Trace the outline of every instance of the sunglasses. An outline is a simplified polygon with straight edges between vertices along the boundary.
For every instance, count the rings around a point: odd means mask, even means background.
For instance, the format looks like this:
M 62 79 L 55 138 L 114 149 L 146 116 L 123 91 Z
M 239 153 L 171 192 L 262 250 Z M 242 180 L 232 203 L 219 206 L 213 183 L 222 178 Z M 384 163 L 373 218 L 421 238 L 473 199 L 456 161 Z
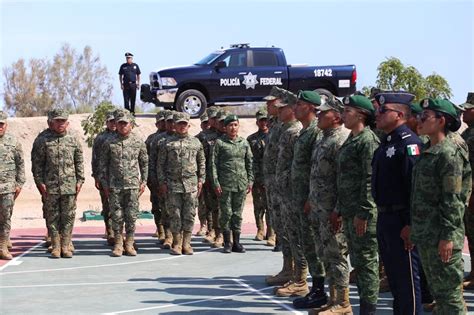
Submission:
M 439 114 L 431 115 L 424 112 L 422 113 L 418 114 L 417 113 L 416 118 L 422 122 L 424 122 L 429 119 L 434 118 L 438 119 L 439 118 L 442 116 Z
M 401 113 L 403 112 L 394 109 L 388 108 L 385 106 L 380 106 L 377 110 L 378 113 L 383 114 L 384 114 L 391 111 L 394 112 Z

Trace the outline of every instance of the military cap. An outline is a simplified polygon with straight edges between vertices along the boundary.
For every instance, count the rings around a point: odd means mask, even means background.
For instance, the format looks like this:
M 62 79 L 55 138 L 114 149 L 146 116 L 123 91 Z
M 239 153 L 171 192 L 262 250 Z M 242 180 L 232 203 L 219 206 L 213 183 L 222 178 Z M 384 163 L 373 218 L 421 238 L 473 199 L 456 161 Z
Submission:
M 238 116 L 233 114 L 229 114 L 231 115 L 226 116 L 224 120 L 224 125 L 226 126 L 232 122 L 237 121 L 239 121 Z
M 129 111 L 123 110 L 119 110 L 115 111 L 114 115 L 116 122 L 133 122 L 133 118 Z
M 181 112 L 177 112 L 173 114 L 173 119 L 175 123 L 184 122 L 189 122 L 190 118 L 190 117 L 187 113 Z
M 410 109 L 413 114 L 418 115 L 416 114 L 421 114 L 423 110 L 423 108 L 421 107 L 419 103 L 411 103 L 410 105 Z
M 219 110 L 216 115 L 216 119 L 219 121 L 225 120 L 225 117 L 226 119 L 228 113 L 227 112 L 223 110 Z
M 131 54 L 133 53 L 127 52 L 125 53 L 125 57 L 132 57 L 135 55 Z
M 164 119 L 164 117 L 163 112 L 165 111 L 158 111 L 155 116 L 156 122 L 163 121 Z
M 268 114 L 266 110 L 262 109 L 259 109 L 256 113 L 256 118 L 257 120 L 266 119 L 268 118 Z
M 263 99 L 267 101 L 276 100 L 274 99 L 282 98 L 284 94 L 285 90 L 280 88 L 276 86 L 273 86 L 271 90 L 269 95 L 264 97 Z
M 372 87 L 370 90 L 370 94 L 369 99 L 372 101 L 376 99 L 375 97 L 378 93 L 379 94 L 384 92 L 380 89 L 375 87 Z M 361 95 L 363 95 L 362 93 Z
M 7 113 L 3 111 L 0 111 L 0 123 L 6 123 L 7 119 Z
M 208 115 L 205 113 L 204 114 L 200 116 L 200 121 L 203 122 L 207 122 L 209 119 Z
M 456 111 L 458 116 L 462 116 L 461 115 L 465 110 L 466 112 L 466 110 L 463 105 L 464 104 L 460 104 L 458 105 L 453 103 L 453 105 Z
M 412 94 L 407 92 L 399 91 L 394 91 L 392 92 L 385 92 L 379 93 L 375 95 L 375 100 L 381 105 L 387 104 L 388 103 L 392 103 L 405 105 L 410 106 L 411 102 L 414 100 L 415 96 Z
M 207 114 L 209 118 L 215 118 L 217 114 L 218 110 L 219 112 L 218 108 L 213 106 L 214 107 L 211 107 L 207 108 Z
M 344 106 L 348 106 L 357 108 L 362 109 L 367 111 L 372 115 L 376 114 L 375 113 L 375 109 L 372 103 L 367 97 L 360 95 L 352 95 L 354 96 L 345 97 L 343 100 Z
M 432 99 L 428 98 L 421 101 L 420 104 L 423 109 L 431 110 L 447 114 L 455 119 L 459 116 L 458 115 L 454 106 L 454 104 L 449 101 L 449 100 L 437 98 L 438 99 Z
M 170 120 L 174 120 L 174 111 L 170 110 L 168 110 L 165 114 L 164 118 L 166 121 Z
M 321 105 L 321 97 L 318 93 L 314 91 L 307 90 L 305 91 L 301 90 L 298 92 L 297 99 L 305 102 L 310 103 L 315 106 L 317 106 Z
M 469 92 L 467 96 L 467 100 L 466 101 L 463 105 L 464 109 L 469 109 L 474 108 L 474 92 Z
M 57 108 L 49 111 L 48 112 L 48 119 L 50 120 L 59 119 L 63 119 L 67 120 L 69 116 L 69 114 L 66 109 Z
M 285 91 L 284 95 L 280 100 L 280 101 L 274 104 L 276 105 L 274 106 L 282 108 L 281 107 L 291 106 L 295 105 L 297 100 L 297 96 L 293 93 L 289 91 Z
M 333 110 L 339 113 L 342 113 L 344 110 L 344 106 L 340 100 L 334 97 L 331 97 L 324 103 L 317 107 L 315 108 L 320 111 L 324 111 Z
M 106 121 L 108 122 L 115 119 L 114 111 L 109 111 L 108 113 L 107 111 L 106 117 Z

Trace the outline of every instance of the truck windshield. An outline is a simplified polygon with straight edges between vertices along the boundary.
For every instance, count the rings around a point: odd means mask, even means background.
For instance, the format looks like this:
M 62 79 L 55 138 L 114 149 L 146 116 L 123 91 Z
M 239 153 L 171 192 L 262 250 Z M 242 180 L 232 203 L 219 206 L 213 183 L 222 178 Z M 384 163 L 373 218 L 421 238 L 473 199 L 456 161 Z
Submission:
M 220 56 L 225 52 L 223 51 L 217 51 L 210 54 L 201 60 L 196 63 L 196 65 L 208 65 L 212 63 Z

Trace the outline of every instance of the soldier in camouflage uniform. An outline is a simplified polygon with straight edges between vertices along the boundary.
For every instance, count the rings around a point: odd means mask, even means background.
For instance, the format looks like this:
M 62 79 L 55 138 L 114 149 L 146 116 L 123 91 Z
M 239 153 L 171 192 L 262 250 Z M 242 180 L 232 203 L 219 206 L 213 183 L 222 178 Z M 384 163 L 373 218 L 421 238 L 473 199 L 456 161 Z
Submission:
M 338 197 L 336 210 L 342 217 L 344 231 L 348 244 L 351 264 L 356 270 L 356 281 L 360 298 L 360 315 L 375 314 L 379 288 L 378 257 L 378 245 L 376 235 L 377 209 L 371 194 L 371 163 L 374 152 L 379 145 L 379 139 L 368 126 L 373 122 L 375 110 L 369 99 L 359 95 L 344 98 L 344 109 L 343 118 L 345 127 L 351 130 L 349 137 L 341 147 L 337 156 L 337 191 Z
M 173 236 L 173 242 L 171 252 L 174 255 L 193 255 L 193 250 L 190 244 L 198 196 L 201 192 L 203 184 L 205 180 L 205 160 L 204 151 L 202 145 L 198 139 L 188 134 L 189 126 L 189 115 L 184 113 L 174 113 L 174 119 L 176 134 L 168 139 L 163 145 L 162 149 L 158 158 L 157 173 L 158 171 L 158 183 L 161 191 L 167 194 L 170 225 Z
M 92 149 L 92 158 L 91 162 L 92 166 L 92 176 L 95 181 L 95 187 L 99 190 L 102 206 L 102 211 L 101 213 L 104 218 L 104 221 L 106 229 L 106 236 L 108 245 L 113 246 L 115 242 L 114 241 L 114 236 L 112 226 L 111 224 L 110 209 L 108 201 L 100 184 L 100 180 L 98 176 L 99 172 L 98 168 L 99 164 L 99 160 L 102 156 L 102 152 L 105 143 L 115 135 L 116 126 L 115 123 L 114 112 L 107 112 L 106 119 L 106 129 L 97 135 L 94 141 Z
M 100 182 L 106 196 L 109 200 L 115 244 L 112 253 L 113 258 L 122 256 L 124 249 L 123 234 L 123 228 L 125 224 L 126 237 L 125 244 L 125 254 L 131 256 L 137 255 L 134 245 L 135 223 L 138 217 L 139 211 L 139 197 L 144 191 L 148 174 L 148 158 L 145 144 L 142 140 L 132 133 L 134 120 L 132 116 L 128 111 L 122 110 L 118 110 L 114 113 L 117 129 L 116 135 L 107 142 L 103 152 L 103 156 L 99 161 L 99 174 Z
M 446 129 L 455 132 L 460 126 L 457 113 L 452 103 L 443 99 L 426 99 L 422 101 L 423 112 L 420 118 L 420 133 L 428 135 L 431 140 L 425 147 L 413 169 L 412 181 L 411 216 L 411 240 L 417 245 L 430 289 L 436 301 L 435 314 L 466 314 L 466 308 L 462 294 L 463 269 L 462 252 L 464 240 L 464 230 L 463 219 L 466 203 L 470 196 L 472 187 L 472 173 L 470 165 L 466 162 L 469 158 L 462 149 L 446 136 Z
M 11 227 L 11 218 L 15 199 L 17 198 L 25 181 L 25 174 L 23 152 L 20 142 L 11 134 L 6 134 L 7 126 L 7 114 L 0 110 L 0 259 L 10 260 L 13 258 L 8 249 L 8 243 Z
M 263 155 L 268 139 L 268 116 L 266 110 L 261 109 L 256 112 L 258 131 L 248 136 L 247 140 L 251 146 L 253 157 L 253 169 L 255 181 L 252 190 L 254 213 L 257 229 L 257 233 L 254 240 L 261 241 L 266 238 L 267 239 L 274 234 L 273 230 L 271 226 L 267 206 L 267 197 L 264 183 L 263 168 Z M 265 237 L 264 226 L 264 216 L 267 227 L 267 233 Z
M 158 185 L 156 179 L 156 149 L 155 145 L 158 139 L 163 136 L 166 132 L 166 127 L 164 115 L 166 111 L 159 111 L 156 115 L 156 121 L 155 125 L 157 129 L 157 131 L 147 137 L 145 143 L 147 150 L 149 165 L 147 184 L 150 191 L 150 201 L 152 205 L 152 212 L 154 216 L 154 221 L 157 229 L 154 235 L 156 237 L 161 241 L 164 241 L 165 235 L 163 226 L 161 221 L 162 213 L 161 205 L 158 194 Z
M 237 115 L 230 115 L 225 118 L 224 123 L 226 127 L 226 135 L 218 139 L 215 144 L 212 152 L 211 161 L 211 165 L 213 180 L 212 179 L 213 187 L 219 199 L 221 213 L 219 219 L 219 227 L 223 230 L 224 244 L 223 253 L 237 252 L 242 253 L 246 251 L 240 243 L 240 238 L 242 218 L 242 213 L 246 197 L 251 190 L 254 180 L 252 164 L 252 153 L 249 143 L 243 138 L 238 136 L 239 124 Z M 233 242 L 231 243 L 231 230 Z
M 198 195 L 198 216 L 200 223 L 200 228 L 196 235 L 199 236 L 205 236 L 208 231 L 208 223 L 210 223 L 212 219 L 212 215 L 207 206 L 205 202 L 205 194 L 204 192 Z M 206 112 L 200 117 L 201 125 L 201 131 L 195 137 L 203 144 L 207 135 L 211 132 L 210 129 L 209 118 Z
M 70 246 L 71 239 L 75 216 L 76 200 L 84 181 L 83 156 L 82 148 L 77 138 L 68 133 L 67 129 L 69 125 L 67 111 L 60 109 L 53 109 L 48 114 L 51 121 L 51 132 L 41 138 L 32 157 L 32 169 L 35 182 L 42 195 L 45 200 L 45 206 L 47 209 L 47 220 L 50 227 L 52 242 L 52 248 L 51 257 L 56 258 L 62 257 L 67 258 L 72 258 L 72 252 Z
M 467 97 L 466 103 L 462 104 L 465 110 L 463 114 L 463 121 L 469 126 L 462 134 L 463 139 L 465 140 L 469 148 L 469 160 L 471 169 L 474 169 L 474 93 L 470 92 Z M 468 240 L 469 250 L 471 257 L 474 257 L 474 198 L 471 196 L 468 203 L 468 207 L 466 209 L 464 218 L 465 228 L 465 233 Z M 471 271 L 464 279 L 463 287 L 468 290 L 474 289 L 474 259 L 471 259 Z
M 306 280 L 308 270 L 307 263 L 298 240 L 299 228 L 299 223 L 293 214 L 294 203 L 293 194 L 293 189 L 291 189 L 291 175 L 292 163 L 294 156 L 294 147 L 303 125 L 296 119 L 294 110 L 297 98 L 293 93 L 287 91 L 283 100 L 274 105 L 278 107 L 279 119 L 283 123 L 280 138 L 278 142 L 278 152 L 275 173 L 276 191 L 279 193 L 275 201 L 279 204 L 280 216 L 277 220 L 278 224 L 283 228 L 280 240 L 282 245 L 283 255 L 291 255 L 294 260 L 294 268 L 293 277 L 281 287 L 277 288 L 275 292 L 277 296 L 304 296 L 309 292 Z M 282 194 L 283 190 L 287 193 Z

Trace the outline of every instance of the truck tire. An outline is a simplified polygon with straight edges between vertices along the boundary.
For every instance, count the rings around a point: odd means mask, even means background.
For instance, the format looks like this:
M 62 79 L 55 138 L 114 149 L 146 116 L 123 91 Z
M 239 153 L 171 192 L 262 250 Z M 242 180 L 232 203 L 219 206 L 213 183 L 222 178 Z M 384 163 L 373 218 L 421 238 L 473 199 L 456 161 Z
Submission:
M 140 88 L 140 100 L 143 102 L 151 103 L 153 98 L 151 93 L 150 86 L 149 84 L 142 84 Z
M 321 98 L 325 101 L 330 98 L 334 97 L 333 92 L 332 94 L 329 90 L 322 88 L 318 88 L 313 91 L 318 92 L 316 93 L 320 94 Z
M 176 102 L 176 110 L 180 112 L 184 112 L 188 114 L 193 118 L 199 117 L 206 111 L 207 105 L 207 101 L 205 96 L 199 91 L 194 89 L 184 90 L 181 94 L 180 93 Z

